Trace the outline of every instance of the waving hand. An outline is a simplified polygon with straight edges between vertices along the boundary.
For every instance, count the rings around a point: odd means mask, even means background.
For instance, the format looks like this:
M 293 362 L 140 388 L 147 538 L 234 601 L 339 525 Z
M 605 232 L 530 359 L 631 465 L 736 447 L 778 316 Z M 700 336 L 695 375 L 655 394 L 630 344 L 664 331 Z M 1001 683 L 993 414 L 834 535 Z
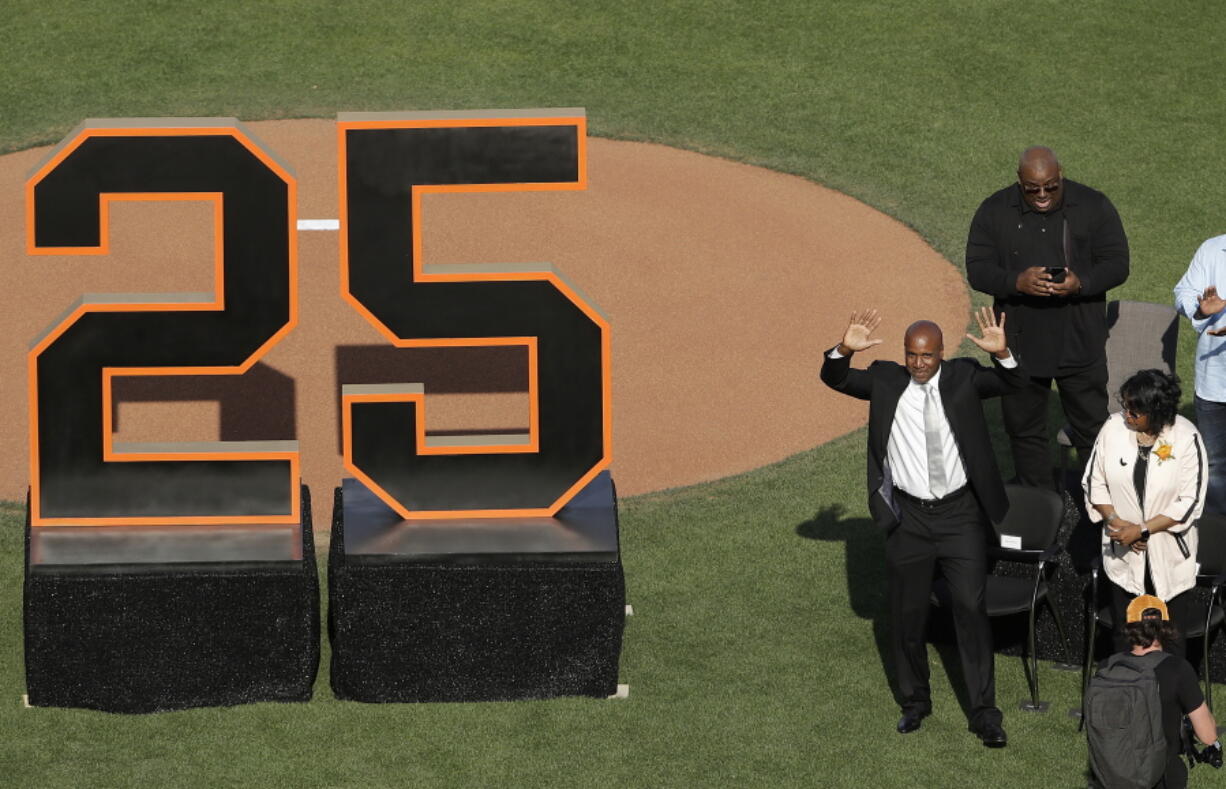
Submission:
M 854 312 L 851 316 L 849 323 L 838 349 L 840 354 L 846 355 L 853 352 L 861 351 L 881 343 L 883 339 L 870 339 L 871 334 L 880 325 L 881 317 L 875 308 Z
M 979 326 L 981 337 L 976 337 L 968 332 L 966 336 L 981 349 L 1000 358 L 1006 358 L 1008 353 L 1006 336 L 1004 330 L 1005 316 L 1002 312 L 998 322 L 992 307 L 983 306 L 974 315 Z

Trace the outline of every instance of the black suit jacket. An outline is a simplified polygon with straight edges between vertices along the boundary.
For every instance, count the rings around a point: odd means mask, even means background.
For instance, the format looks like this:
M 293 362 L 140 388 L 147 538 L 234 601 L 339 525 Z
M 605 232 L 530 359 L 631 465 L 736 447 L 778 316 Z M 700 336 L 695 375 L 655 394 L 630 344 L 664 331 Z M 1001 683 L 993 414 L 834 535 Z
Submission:
M 980 400 L 1002 394 L 1025 383 L 1026 377 L 1020 364 L 1010 370 L 995 363 L 990 369 L 969 358 L 943 359 L 938 386 L 944 410 L 965 466 L 968 482 L 982 509 L 993 522 L 1000 522 L 1006 514 L 1009 504 L 990 440 Z M 904 366 L 889 361 L 875 361 L 865 370 L 852 369 L 850 356 L 832 360 L 826 353 L 821 371 L 821 379 L 833 389 L 870 402 L 867 466 L 870 511 L 877 525 L 888 531 L 898 525 L 897 507 L 884 488 L 887 470 L 887 446 L 898 402 L 911 377 Z

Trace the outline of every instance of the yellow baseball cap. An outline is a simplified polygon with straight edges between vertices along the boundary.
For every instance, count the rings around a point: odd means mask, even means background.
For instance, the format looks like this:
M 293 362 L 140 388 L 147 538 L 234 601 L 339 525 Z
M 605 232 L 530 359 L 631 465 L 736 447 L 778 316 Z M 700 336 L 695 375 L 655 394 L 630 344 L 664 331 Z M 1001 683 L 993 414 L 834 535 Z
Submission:
M 1150 619 L 1160 619 L 1164 621 L 1169 621 L 1169 611 L 1164 601 L 1154 595 L 1140 595 L 1132 600 L 1128 606 L 1126 620 L 1130 623 Z

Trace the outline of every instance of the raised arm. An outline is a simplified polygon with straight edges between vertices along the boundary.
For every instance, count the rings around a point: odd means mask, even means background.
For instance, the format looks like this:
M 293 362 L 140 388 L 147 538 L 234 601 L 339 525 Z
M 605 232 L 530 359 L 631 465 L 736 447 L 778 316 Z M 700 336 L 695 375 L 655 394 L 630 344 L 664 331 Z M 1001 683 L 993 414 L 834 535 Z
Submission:
M 1004 328 L 1006 315 L 1002 313 L 998 320 L 992 307 L 983 306 L 973 313 L 980 330 L 980 338 L 969 333 L 965 336 L 983 350 L 1003 361 L 1012 357 L 1007 345 L 1007 341 Z
M 821 380 L 831 388 L 860 399 L 870 399 L 872 389 L 872 376 L 861 370 L 853 370 L 850 365 L 851 357 L 855 352 L 865 350 L 881 343 L 881 339 L 871 337 L 872 332 L 880 325 L 881 317 L 875 308 L 853 312 L 842 339 L 837 346 L 825 354 L 821 371 Z
M 866 350 L 884 341 L 879 338 L 872 338 L 871 334 L 880 324 L 881 318 L 877 309 L 871 308 L 853 313 L 843 337 L 837 348 L 840 355 L 849 356 L 855 352 Z
M 1220 258 L 1226 255 L 1221 239 L 1216 237 L 1205 242 L 1198 248 L 1186 272 L 1173 289 L 1176 309 L 1191 320 L 1192 328 L 1199 333 L 1207 332 L 1217 335 L 1226 324 L 1226 301 L 1218 293 L 1213 273 Z
M 998 396 L 1009 390 L 1023 385 L 1025 381 L 1024 374 L 1009 350 L 1004 328 L 1006 316 L 1002 313 L 998 320 L 993 309 L 985 306 L 978 309 L 974 315 L 980 331 L 980 338 L 969 333 L 965 336 L 993 357 L 994 367 L 990 369 L 982 368 L 975 378 L 976 390 L 981 398 Z

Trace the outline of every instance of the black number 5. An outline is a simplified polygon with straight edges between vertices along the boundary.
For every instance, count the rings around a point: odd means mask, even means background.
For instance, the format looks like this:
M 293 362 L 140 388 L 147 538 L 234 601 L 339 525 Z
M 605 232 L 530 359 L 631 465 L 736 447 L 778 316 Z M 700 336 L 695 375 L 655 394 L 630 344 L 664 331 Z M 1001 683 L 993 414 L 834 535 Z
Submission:
M 524 436 L 426 437 L 424 422 L 424 393 L 419 385 L 344 386 L 342 393 L 345 466 L 405 518 L 552 515 L 610 463 L 610 351 L 608 322 L 551 268 L 445 267 L 422 264 L 420 200 L 427 193 L 586 188 L 585 120 L 580 109 L 501 115 L 486 113 L 399 116 L 343 115 L 339 120 L 340 152 L 342 295 L 396 347 L 519 345 L 527 348 L 529 363 L 530 426 Z

